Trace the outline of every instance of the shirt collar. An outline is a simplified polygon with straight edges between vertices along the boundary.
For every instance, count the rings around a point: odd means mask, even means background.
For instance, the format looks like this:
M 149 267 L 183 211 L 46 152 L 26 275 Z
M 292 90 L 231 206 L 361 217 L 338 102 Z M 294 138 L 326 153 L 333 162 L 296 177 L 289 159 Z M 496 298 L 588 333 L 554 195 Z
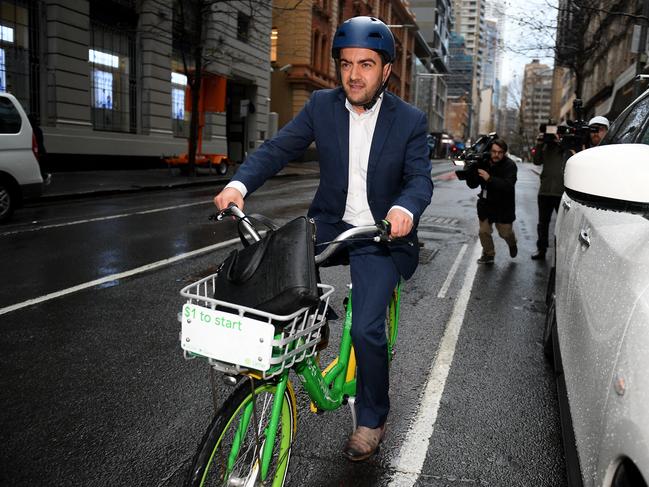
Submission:
M 365 117 L 378 111 L 382 103 L 383 93 L 381 94 L 372 108 L 360 114 L 353 110 L 353 106 L 346 97 L 345 100 L 345 106 L 352 115 L 358 118 L 361 117 Z

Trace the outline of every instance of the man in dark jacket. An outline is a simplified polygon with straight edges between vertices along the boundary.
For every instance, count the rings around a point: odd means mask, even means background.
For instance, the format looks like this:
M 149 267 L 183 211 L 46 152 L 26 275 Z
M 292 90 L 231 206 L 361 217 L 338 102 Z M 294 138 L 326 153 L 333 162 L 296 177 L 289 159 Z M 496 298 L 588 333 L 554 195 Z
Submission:
M 549 243 L 549 227 L 553 211 L 558 211 L 562 195 L 564 191 L 564 181 L 563 177 L 566 159 L 569 155 L 561 146 L 558 139 L 550 137 L 545 139 L 540 134 L 533 159 L 534 164 L 543 166 L 540 178 L 540 185 L 537 199 L 539 218 L 537 228 L 537 252 L 530 257 L 534 260 L 544 260 Z
M 515 185 L 517 178 L 517 168 L 515 163 L 506 156 L 508 147 L 504 140 L 496 139 L 491 143 L 489 163 L 471 174 L 467 175 L 466 184 L 471 188 L 481 188 L 477 205 L 477 209 L 479 221 L 479 236 L 483 249 L 482 255 L 477 262 L 481 264 L 490 264 L 494 263 L 495 250 L 492 235 L 493 230 L 492 226 L 494 223 L 499 234 L 508 244 L 510 256 L 515 257 L 518 252 L 516 238 L 513 229 L 513 222 L 515 218 Z

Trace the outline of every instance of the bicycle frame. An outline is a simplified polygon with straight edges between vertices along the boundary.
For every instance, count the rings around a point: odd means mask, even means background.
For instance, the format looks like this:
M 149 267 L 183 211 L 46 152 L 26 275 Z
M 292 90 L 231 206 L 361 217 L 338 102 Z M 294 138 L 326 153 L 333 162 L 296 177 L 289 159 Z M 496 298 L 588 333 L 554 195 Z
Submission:
M 353 351 L 351 335 L 352 319 L 352 293 L 350 288 L 338 357 L 326 368 L 322 371 L 314 357 L 309 357 L 293 367 L 311 400 L 318 409 L 330 411 L 338 409 L 345 399 L 355 395 L 356 387 L 355 361 Z M 284 391 L 288 382 L 289 368 L 277 378 L 278 384 L 273 401 L 272 414 L 266 440 L 262 445 L 261 462 L 261 479 L 265 481 L 272 456 L 272 451 L 281 413 Z M 389 359 L 390 361 L 394 353 L 393 346 L 397 336 L 400 305 L 401 281 L 395 288 L 388 310 L 387 318 L 390 322 L 389 332 L 391 336 L 387 336 Z M 230 454 L 236 457 L 236 451 Z

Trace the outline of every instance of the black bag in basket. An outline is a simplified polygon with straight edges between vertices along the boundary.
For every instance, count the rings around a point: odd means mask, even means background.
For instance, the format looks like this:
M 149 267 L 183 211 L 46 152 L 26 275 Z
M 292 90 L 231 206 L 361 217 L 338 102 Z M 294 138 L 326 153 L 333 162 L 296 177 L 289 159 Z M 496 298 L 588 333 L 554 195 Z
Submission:
M 216 278 L 214 299 L 245 306 L 274 314 L 283 315 L 291 314 L 301 308 L 314 306 L 319 302 L 314 257 L 314 224 L 305 217 L 300 217 L 269 233 L 259 241 L 241 249 L 232 251 L 220 267 Z

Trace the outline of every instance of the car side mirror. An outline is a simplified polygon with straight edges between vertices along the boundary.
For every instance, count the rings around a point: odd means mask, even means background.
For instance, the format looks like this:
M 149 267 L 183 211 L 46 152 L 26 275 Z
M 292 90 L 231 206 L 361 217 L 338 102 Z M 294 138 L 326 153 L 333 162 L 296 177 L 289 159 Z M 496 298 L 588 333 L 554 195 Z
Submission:
M 647 211 L 649 207 L 649 145 L 641 144 L 615 144 L 596 147 L 581 151 L 569 158 L 566 164 L 564 175 L 564 185 L 569 196 L 576 200 L 608 207 L 622 211 Z

